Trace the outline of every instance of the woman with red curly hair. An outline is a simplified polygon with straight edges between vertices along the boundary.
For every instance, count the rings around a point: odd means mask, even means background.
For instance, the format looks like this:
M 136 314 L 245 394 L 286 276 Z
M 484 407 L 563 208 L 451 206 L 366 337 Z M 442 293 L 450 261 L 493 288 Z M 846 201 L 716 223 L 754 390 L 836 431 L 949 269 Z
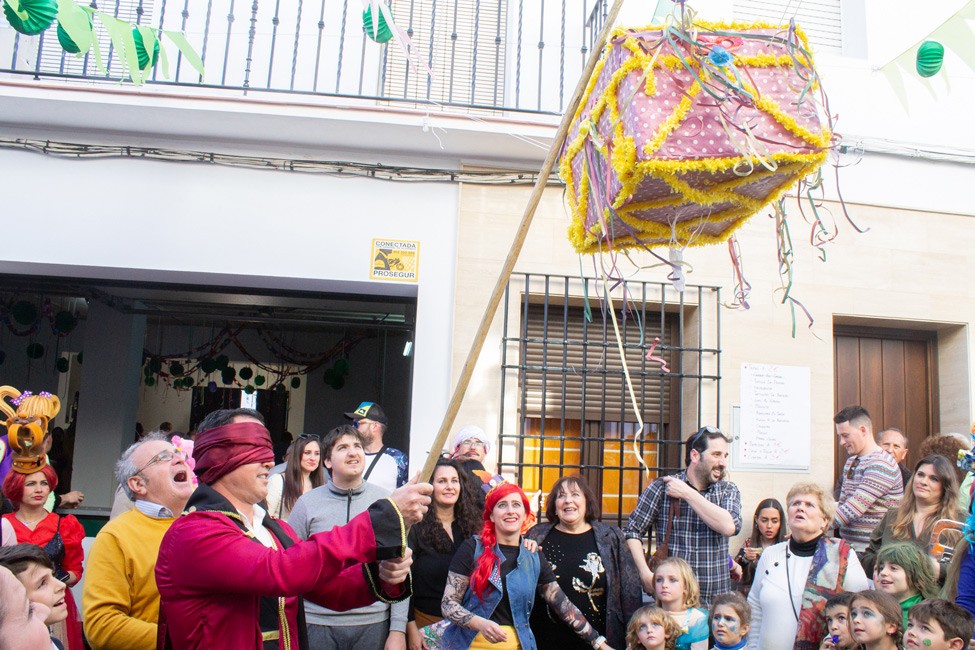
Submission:
M 70 588 L 79 581 L 82 573 L 83 553 L 82 544 L 85 534 L 83 527 L 75 517 L 70 515 L 62 516 L 45 510 L 44 505 L 51 491 L 55 489 L 58 482 L 56 473 L 50 465 L 45 464 L 40 470 L 28 475 L 13 470 L 7 474 L 2 485 L 3 494 L 14 504 L 15 511 L 2 516 L 12 526 L 18 542 L 37 545 L 44 549 L 51 558 L 55 566 L 54 575 Z M 77 607 L 69 589 L 65 593 L 68 615 L 64 637 L 67 650 L 83 650 L 80 621 Z
M 581 637 L 598 649 L 608 649 L 605 638 L 592 628 L 581 612 L 571 603 L 559 587 L 552 567 L 540 551 L 530 551 L 521 544 L 523 527 L 531 512 L 527 497 L 516 484 L 502 483 L 491 490 L 486 499 L 481 536 L 464 541 L 452 560 L 442 603 L 443 614 L 451 623 L 443 633 L 442 647 L 451 650 L 481 649 L 504 650 L 536 650 L 537 646 L 528 621 L 536 592 Z

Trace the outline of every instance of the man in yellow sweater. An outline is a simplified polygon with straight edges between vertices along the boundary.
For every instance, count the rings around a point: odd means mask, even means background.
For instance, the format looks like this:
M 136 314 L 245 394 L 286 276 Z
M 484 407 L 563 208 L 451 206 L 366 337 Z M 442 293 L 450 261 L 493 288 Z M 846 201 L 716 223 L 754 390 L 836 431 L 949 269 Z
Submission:
M 126 512 L 104 526 L 95 539 L 87 559 L 83 597 L 84 631 L 93 650 L 152 650 L 156 649 L 157 627 L 160 599 L 155 580 L 155 565 L 162 538 L 193 493 L 192 472 L 184 457 L 163 434 L 151 434 L 128 448 L 116 465 L 116 477 L 128 498 L 135 502 L 135 509 Z

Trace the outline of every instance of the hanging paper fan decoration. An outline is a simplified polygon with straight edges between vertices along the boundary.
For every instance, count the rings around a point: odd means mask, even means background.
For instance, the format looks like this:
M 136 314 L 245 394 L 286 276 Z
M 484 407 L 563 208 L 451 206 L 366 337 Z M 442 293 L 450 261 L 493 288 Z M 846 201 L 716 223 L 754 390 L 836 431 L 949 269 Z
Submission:
M 11 26 L 17 31 L 26 35 L 36 35 L 50 27 L 56 17 L 58 9 L 56 0 L 0 0 L 3 5 L 3 12 Z
M 58 24 L 58 41 L 61 45 L 61 49 L 71 54 L 79 54 L 81 51 L 81 46 L 73 41 L 59 19 Z M 87 13 L 81 12 L 85 17 L 88 22 L 88 30 L 92 29 L 91 18 Z
M 944 57 L 944 47 L 940 42 L 928 40 L 922 43 L 919 47 L 916 57 L 916 70 L 921 77 L 928 78 L 937 74 L 942 68 Z
M 712 24 L 696 21 L 678 33 L 677 27 L 617 28 L 609 39 L 572 123 L 560 165 L 572 215 L 569 237 L 577 252 L 591 253 L 614 248 L 684 247 L 724 242 L 749 218 L 824 164 L 832 135 L 813 98 L 819 87 L 805 35 L 797 27 L 736 24 Z
M 155 66 L 159 58 L 159 43 L 158 39 L 154 39 L 153 46 L 153 53 L 151 61 L 144 42 L 143 36 L 139 27 L 132 30 L 133 39 L 135 43 L 135 48 L 138 60 L 139 69 L 144 69 L 149 66 Z
M 392 31 L 386 21 L 385 17 L 380 13 L 377 25 L 374 28 L 371 7 L 367 7 L 364 11 L 362 16 L 363 20 L 363 28 L 368 37 L 379 43 L 385 43 L 391 40 L 393 35 Z

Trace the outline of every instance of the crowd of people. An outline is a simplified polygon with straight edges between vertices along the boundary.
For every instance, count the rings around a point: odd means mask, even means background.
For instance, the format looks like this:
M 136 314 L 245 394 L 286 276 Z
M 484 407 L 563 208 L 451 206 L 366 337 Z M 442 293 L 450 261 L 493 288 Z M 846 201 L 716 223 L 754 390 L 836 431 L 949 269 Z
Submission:
M 58 477 L 36 449 L 24 448 L 2 485 L 14 511 L 3 516 L 0 537 L 0 648 L 106 650 L 247 648 L 365 650 L 513 649 L 778 650 L 962 650 L 975 636 L 975 555 L 966 539 L 952 539 L 955 553 L 931 554 L 932 532 L 966 517 L 954 461 L 929 448 L 912 470 L 905 468 L 908 438 L 894 428 L 875 438 L 869 414 L 859 405 L 835 415 L 836 436 L 849 455 L 835 491 L 805 480 L 792 485 L 784 502 L 769 497 L 757 502 L 746 542 L 733 555 L 729 541 L 742 531 L 741 493 L 727 477 L 730 442 L 718 428 L 703 427 L 684 441 L 685 471 L 655 479 L 645 488 L 623 529 L 600 521 L 600 499 L 581 475 L 563 475 L 550 488 L 537 515 L 522 487 L 484 470 L 491 440 L 473 424 L 459 430 L 427 483 L 406 480 L 407 455 L 383 443 L 389 421 L 379 404 L 364 402 L 328 434 L 300 434 L 276 468 L 271 441 L 260 414 L 250 409 L 215 410 L 199 424 L 191 453 L 183 440 L 158 432 L 143 436 L 123 453 L 115 468 L 121 496 L 132 505 L 101 528 L 84 563 L 79 520 L 45 508 Z M 83 630 L 69 587 L 79 580 L 85 566 Z

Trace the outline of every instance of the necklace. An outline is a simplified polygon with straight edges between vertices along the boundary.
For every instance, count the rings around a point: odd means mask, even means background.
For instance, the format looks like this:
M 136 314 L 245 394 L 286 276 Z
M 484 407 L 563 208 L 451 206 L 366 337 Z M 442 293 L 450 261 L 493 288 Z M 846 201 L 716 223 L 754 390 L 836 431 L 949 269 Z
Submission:
M 23 517 L 18 513 L 15 517 L 26 526 L 31 529 L 32 529 L 39 523 L 45 519 L 47 515 L 46 513 L 41 516 L 37 519 L 29 520 Z

